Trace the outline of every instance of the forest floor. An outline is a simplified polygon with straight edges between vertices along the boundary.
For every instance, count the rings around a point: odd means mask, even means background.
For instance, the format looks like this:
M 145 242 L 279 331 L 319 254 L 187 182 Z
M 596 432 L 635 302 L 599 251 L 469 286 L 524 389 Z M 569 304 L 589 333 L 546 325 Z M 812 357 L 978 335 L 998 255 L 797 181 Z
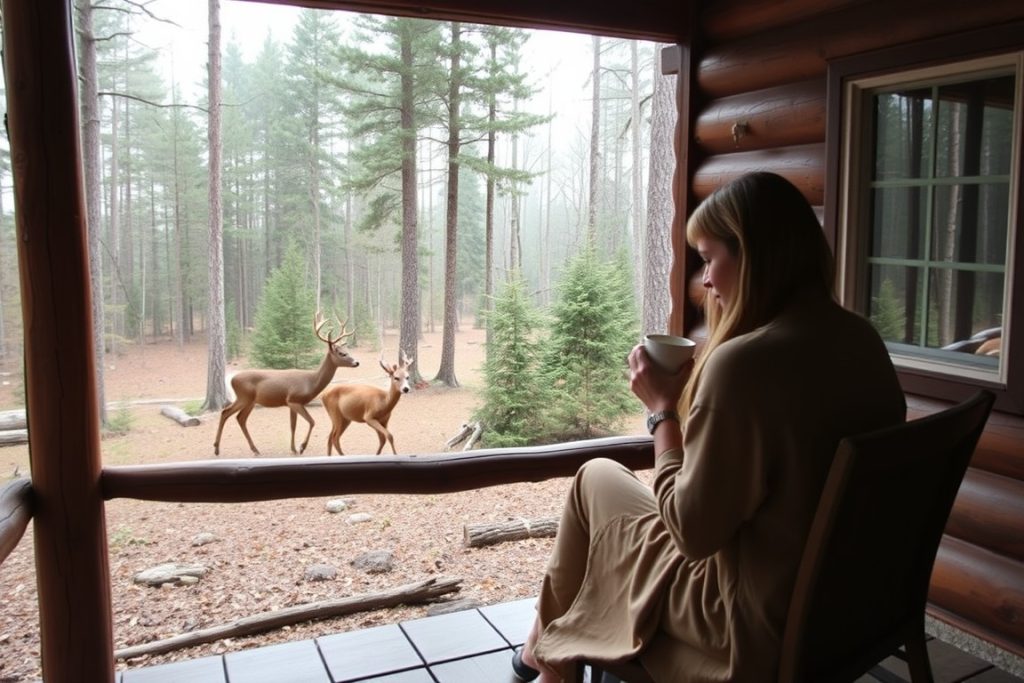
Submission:
M 173 504 L 118 499 L 106 505 L 115 649 L 136 645 L 290 606 L 375 592 L 438 576 L 462 579 L 461 589 L 453 598 L 470 598 L 487 605 L 536 595 L 552 545 L 551 538 L 531 539 L 474 549 L 462 545 L 465 524 L 558 516 L 570 482 L 567 478 L 442 495 L 353 495 L 351 509 L 334 515 L 325 509 L 326 497 L 239 504 Z M 211 459 L 218 414 L 204 414 L 198 427 L 182 427 L 160 414 L 161 404 L 184 406 L 203 402 L 206 383 L 206 340 L 197 339 L 181 347 L 172 342 L 124 346 L 105 363 L 105 389 L 111 417 L 131 424 L 126 434 L 102 438 L 103 463 L 110 465 Z M 481 402 L 484 332 L 464 323 L 456 338 L 457 389 L 428 385 L 400 399 L 389 426 L 400 454 L 439 452 Z M 34 681 L 40 678 L 38 611 L 31 527 L 0 571 L 0 682 Z M 118 662 L 119 669 L 199 657 L 401 621 L 426 615 L 424 605 L 368 612 L 281 628 L 257 635 L 219 641 L 159 655 Z M 247 423 L 263 456 L 290 456 L 287 409 L 256 409 Z M 204 565 L 207 573 L 194 585 L 153 588 L 133 583 L 136 573 L 165 562 Z M 356 347 L 351 352 L 362 362 L 358 368 L 337 370 L 334 381 L 386 386 L 377 351 Z M 20 358 L 0 368 L 0 411 L 20 407 Z M 422 339 L 416 360 L 424 380 L 433 378 L 440 363 L 441 328 Z M 27 446 L 0 447 L 0 482 L 29 471 Z M 347 454 L 375 453 L 378 438 L 367 425 L 353 424 L 341 440 Z M 223 427 L 221 458 L 250 457 L 250 452 L 234 417 Z M 330 422 L 318 404 L 309 409 L 316 423 L 305 455 L 324 455 Z M 371 574 L 350 564 L 360 554 L 386 550 L 394 559 L 392 571 Z M 328 565 L 336 570 L 333 580 L 308 580 L 305 572 L 314 565 Z M 397 354 L 395 336 L 386 336 L 382 345 L 390 363 Z M 622 425 L 625 433 L 643 433 L 639 416 Z M 197 546 L 192 541 L 203 532 L 217 540 Z M 228 375 L 248 367 L 241 359 L 229 364 Z M 352 522 L 352 513 L 368 513 L 369 521 Z M 306 430 L 300 418 L 298 442 Z

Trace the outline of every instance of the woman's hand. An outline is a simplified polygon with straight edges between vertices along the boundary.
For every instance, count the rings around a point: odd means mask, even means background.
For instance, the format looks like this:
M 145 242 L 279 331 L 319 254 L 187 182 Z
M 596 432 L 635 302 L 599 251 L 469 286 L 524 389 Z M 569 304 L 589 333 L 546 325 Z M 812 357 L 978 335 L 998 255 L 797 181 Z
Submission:
M 686 383 L 693 369 L 694 363 L 692 359 L 688 360 L 676 374 L 668 374 L 655 364 L 641 343 L 633 348 L 628 357 L 630 372 L 630 388 L 650 412 L 665 410 L 676 410 Z

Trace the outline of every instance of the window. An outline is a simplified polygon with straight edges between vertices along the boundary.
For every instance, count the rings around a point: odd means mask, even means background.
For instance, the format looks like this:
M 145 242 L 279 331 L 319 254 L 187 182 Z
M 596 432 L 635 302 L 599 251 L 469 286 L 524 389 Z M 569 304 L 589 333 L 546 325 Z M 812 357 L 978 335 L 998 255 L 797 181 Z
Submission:
M 927 67 L 858 75 L 850 63 L 843 65 L 844 77 L 830 72 L 830 83 L 840 92 L 842 119 L 839 156 L 834 222 L 840 276 L 839 291 L 844 304 L 870 318 L 887 344 L 908 390 L 953 399 L 952 385 L 1013 389 L 1010 347 L 1014 303 L 1015 239 L 1019 234 L 1022 53 L 1013 52 Z

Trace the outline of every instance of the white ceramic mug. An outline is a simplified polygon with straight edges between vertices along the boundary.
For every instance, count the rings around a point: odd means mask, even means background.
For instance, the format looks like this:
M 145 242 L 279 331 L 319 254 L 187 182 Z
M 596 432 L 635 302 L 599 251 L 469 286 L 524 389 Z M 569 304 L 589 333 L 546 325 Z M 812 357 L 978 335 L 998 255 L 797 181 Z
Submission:
M 664 334 L 649 334 L 644 337 L 643 344 L 649 356 L 660 368 L 671 374 L 678 372 L 687 361 L 694 355 L 696 343 L 684 337 Z

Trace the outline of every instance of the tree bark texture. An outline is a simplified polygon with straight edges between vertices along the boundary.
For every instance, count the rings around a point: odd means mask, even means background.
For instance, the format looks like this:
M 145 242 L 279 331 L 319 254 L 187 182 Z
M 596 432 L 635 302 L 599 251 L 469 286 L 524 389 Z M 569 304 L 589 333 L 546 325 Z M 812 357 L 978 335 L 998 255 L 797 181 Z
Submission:
M 600 58 L 601 40 L 600 36 L 592 36 L 592 72 L 591 77 L 592 85 L 591 132 L 589 158 L 589 177 L 587 233 L 587 244 L 592 247 L 596 245 L 598 191 L 600 167 L 599 156 L 600 134 L 601 62 Z
M 523 540 L 529 538 L 554 537 L 558 531 L 559 521 L 557 517 L 530 520 L 526 519 L 512 520 L 495 523 L 481 523 L 464 525 L 464 547 L 481 547 L 509 541 Z
M 401 93 L 402 163 L 401 174 L 402 196 L 401 283 L 401 313 L 399 346 L 411 358 L 417 358 L 420 329 L 420 296 L 418 274 L 418 240 L 416 139 L 417 131 L 415 119 L 413 41 L 411 19 L 402 19 L 400 31 L 402 70 L 400 80 Z M 414 364 L 410 372 L 410 382 L 415 384 L 421 381 L 418 364 Z
M 451 25 L 451 55 L 448 94 L 448 162 L 445 251 L 444 300 L 444 318 L 442 334 L 442 349 L 440 365 L 435 379 L 449 387 L 459 387 L 455 372 L 455 335 L 457 327 L 457 300 L 456 295 L 457 261 L 458 205 L 460 134 L 461 130 L 460 118 L 462 77 L 461 70 L 461 25 L 454 21 Z
M 673 255 L 671 233 L 675 208 L 672 199 L 672 187 L 675 158 L 673 147 L 675 120 L 674 98 L 676 77 L 662 75 L 656 58 L 653 76 L 654 89 L 652 97 L 646 226 L 644 245 L 642 328 L 645 333 L 667 333 L 671 302 L 670 277 Z
M 208 0 L 209 24 L 208 57 L 208 97 L 209 101 L 208 122 L 209 168 L 208 193 L 209 209 L 208 274 L 208 359 L 206 396 L 203 408 L 211 411 L 220 410 L 228 403 L 226 384 L 226 337 L 223 241 L 221 107 L 222 99 L 221 72 L 221 37 L 220 0 Z

